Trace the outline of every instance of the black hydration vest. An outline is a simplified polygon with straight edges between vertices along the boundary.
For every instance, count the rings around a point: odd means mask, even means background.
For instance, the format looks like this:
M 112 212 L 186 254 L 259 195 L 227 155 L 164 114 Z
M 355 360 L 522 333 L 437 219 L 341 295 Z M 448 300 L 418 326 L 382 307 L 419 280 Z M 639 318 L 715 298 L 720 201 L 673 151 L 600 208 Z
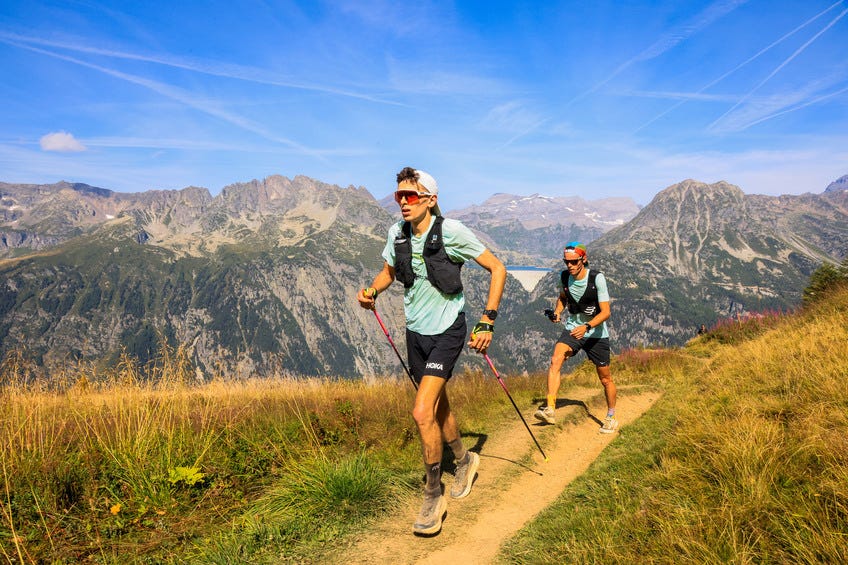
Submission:
M 598 294 L 595 281 L 598 271 L 589 269 L 587 285 L 586 289 L 579 301 L 575 301 L 568 289 L 568 282 L 569 272 L 565 270 L 561 272 L 561 279 L 567 300 L 567 307 L 570 314 L 582 313 L 588 316 L 595 316 L 600 310 L 600 306 L 598 300 Z
M 430 283 L 441 292 L 445 294 L 457 294 L 463 290 L 460 273 L 463 262 L 453 262 L 445 251 L 442 236 L 442 225 L 444 218 L 440 216 L 436 216 L 434 224 L 427 235 L 423 251 L 423 258 L 427 272 L 427 277 Z M 415 279 L 412 263 L 411 230 L 411 222 L 404 222 L 401 232 L 394 240 L 395 257 L 395 277 L 407 288 L 412 287 Z

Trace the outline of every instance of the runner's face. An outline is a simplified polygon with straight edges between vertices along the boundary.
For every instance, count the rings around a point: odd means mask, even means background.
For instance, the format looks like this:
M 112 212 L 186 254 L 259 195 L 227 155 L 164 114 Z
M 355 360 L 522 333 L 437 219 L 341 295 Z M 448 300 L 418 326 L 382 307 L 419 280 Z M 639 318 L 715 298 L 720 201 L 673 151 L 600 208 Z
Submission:
M 430 207 L 430 203 L 434 200 L 434 196 L 425 196 L 421 187 L 412 181 L 406 180 L 398 183 L 397 191 L 401 193 L 405 191 L 419 194 L 418 202 L 411 204 L 406 197 L 401 198 L 399 203 L 403 219 L 407 221 L 414 221 L 423 219 Z
M 583 267 L 583 258 L 578 254 L 572 251 L 568 251 L 564 253 L 564 260 L 567 268 L 569 272 L 572 276 L 576 276 L 582 271 Z

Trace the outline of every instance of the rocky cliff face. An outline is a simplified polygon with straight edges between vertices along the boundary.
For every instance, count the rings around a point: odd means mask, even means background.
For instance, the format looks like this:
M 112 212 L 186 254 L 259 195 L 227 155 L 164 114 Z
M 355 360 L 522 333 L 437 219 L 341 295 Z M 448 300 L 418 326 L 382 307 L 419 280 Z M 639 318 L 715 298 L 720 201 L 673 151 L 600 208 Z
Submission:
M 610 284 L 613 314 L 611 324 L 618 347 L 655 344 L 668 345 L 680 344 L 694 336 L 695 328 L 702 323 L 709 325 L 723 317 L 772 309 L 786 309 L 796 306 L 812 272 L 824 261 L 839 262 L 848 254 L 848 197 L 844 191 L 812 195 L 771 197 L 746 195 L 737 187 L 724 182 L 709 184 L 688 180 L 664 189 L 628 223 L 605 234 L 589 245 L 591 266 L 604 272 Z M 541 281 L 533 295 L 536 310 L 556 299 L 556 274 L 551 274 Z
M 126 194 L 78 183 L 60 182 L 52 185 L 0 184 L 0 257 L 17 256 L 33 251 L 50 248 L 92 231 L 119 218 L 132 217 L 140 231 L 149 226 L 152 230 L 157 223 L 176 221 L 174 229 L 183 229 L 194 218 L 198 217 L 212 199 L 207 189 L 191 187 L 178 191 L 154 191 Z
M 0 343 L 3 351 L 24 347 L 48 366 L 79 358 L 115 358 L 122 348 L 144 360 L 151 355 L 160 339 L 192 345 L 196 362 L 207 372 L 221 371 L 231 375 L 266 374 L 272 371 L 296 374 L 351 376 L 378 373 L 391 366 L 392 351 L 359 345 L 373 342 L 378 336 L 369 313 L 351 308 L 353 295 L 379 269 L 379 254 L 391 218 L 364 189 L 334 187 L 304 177 L 270 177 L 262 181 L 233 185 L 213 199 L 206 190 L 192 187 L 177 191 L 153 191 L 129 195 L 94 189 L 79 189 L 65 183 L 43 187 L 2 185 L 2 202 L 7 214 L 2 229 L 15 235 L 29 230 L 31 237 L 5 249 L 7 256 L 29 252 L 19 258 L 0 262 Z M 387 315 L 399 313 L 400 297 L 389 294 L 381 301 Z

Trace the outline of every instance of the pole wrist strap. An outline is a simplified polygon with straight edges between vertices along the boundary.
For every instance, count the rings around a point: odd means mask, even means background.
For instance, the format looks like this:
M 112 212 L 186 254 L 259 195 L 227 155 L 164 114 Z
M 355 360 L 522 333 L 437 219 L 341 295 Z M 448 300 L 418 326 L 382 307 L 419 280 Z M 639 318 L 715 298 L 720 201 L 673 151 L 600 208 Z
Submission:
M 474 339 L 477 334 L 484 333 L 488 333 L 493 334 L 494 330 L 494 325 L 489 323 L 483 322 L 481 321 L 476 324 L 473 329 L 471 333 L 471 338 Z

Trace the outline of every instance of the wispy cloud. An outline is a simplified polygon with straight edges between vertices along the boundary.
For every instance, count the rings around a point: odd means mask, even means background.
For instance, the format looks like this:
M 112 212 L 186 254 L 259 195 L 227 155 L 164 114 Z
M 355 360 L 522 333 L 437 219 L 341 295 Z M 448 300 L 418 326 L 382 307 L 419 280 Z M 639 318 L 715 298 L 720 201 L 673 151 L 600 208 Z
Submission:
M 434 6 L 423 3 L 401 3 L 390 0 L 335 0 L 333 3 L 335 8 L 344 13 L 353 15 L 363 23 L 371 27 L 379 29 L 383 33 L 390 33 L 394 35 L 401 35 L 409 28 L 397 24 L 400 22 L 415 22 L 422 29 L 426 29 L 432 32 L 438 24 L 444 25 L 444 20 L 439 21 L 432 13 Z
M 166 164 L 158 164 L 156 169 L 150 167 L 148 162 L 144 165 L 111 156 L 107 158 L 92 151 L 79 154 L 78 158 L 68 159 L 55 153 L 29 149 L 19 144 L 0 144 L 0 170 L 15 171 L 13 175 L 4 175 L 3 181 L 8 182 L 35 183 L 51 183 L 63 180 L 74 180 L 115 190 L 128 190 L 133 191 L 152 188 L 180 188 L 197 182 L 194 172 L 180 163 Z M 162 178 L 170 179 L 163 183 Z M 164 169 L 165 175 L 158 169 Z
M 64 42 L 16 34 L 0 31 L 0 41 L 19 46 L 22 44 L 39 46 L 113 58 L 151 63 L 219 77 L 288 88 L 325 93 L 383 104 L 401 106 L 405 104 L 372 95 L 331 86 L 298 81 L 283 78 L 276 74 L 263 69 L 218 61 L 213 61 L 164 55 L 150 55 L 88 46 L 81 42 Z
M 626 5 L 556 0 L 529 12 L 526 6 L 438 0 L 409 4 L 380 0 L 184 3 L 155 0 L 136 10 L 83 1 L 60 3 L 4 0 L 0 9 L 0 72 L 7 78 L 0 91 L 0 181 L 53 182 L 62 178 L 124 191 L 194 185 L 216 187 L 273 174 L 304 175 L 341 185 L 359 184 L 380 195 L 390 192 L 394 171 L 409 163 L 432 171 L 445 188 L 443 209 L 484 200 L 494 192 L 629 196 L 645 204 L 658 189 L 691 177 L 710 182 L 724 179 L 752 192 L 817 188 L 821 175 L 832 180 L 845 174 L 848 118 L 841 110 L 848 97 L 848 43 L 843 40 L 848 13 L 720 121 L 721 136 L 705 135 L 704 127 L 737 103 L 769 73 L 848 6 L 848 0 L 753 2 L 718 0 L 688 2 L 629 0 Z M 64 130 L 88 151 L 63 153 L 41 149 L 40 137 Z M 686 111 L 667 114 L 688 101 Z
M 589 89 L 579 94 L 567 103 L 567 106 L 598 90 L 634 64 L 655 58 L 663 54 L 710 25 L 720 18 L 736 9 L 749 0 L 721 0 L 712 4 L 684 24 L 673 29 L 661 37 L 651 45 L 615 69 L 612 73 Z
M 848 161 L 848 151 L 842 148 L 842 136 L 835 134 L 829 138 L 798 139 L 793 149 L 703 150 L 672 150 L 666 147 L 622 140 L 610 140 L 606 143 L 590 140 L 581 140 L 549 147 L 547 143 L 533 144 L 505 154 L 481 153 L 466 153 L 461 156 L 462 170 L 456 174 L 466 174 L 470 171 L 487 170 L 510 171 L 500 176 L 498 191 L 519 194 L 537 192 L 548 195 L 610 195 L 609 186 L 623 186 L 627 188 L 613 194 L 630 197 L 642 204 L 647 204 L 659 190 L 688 178 L 710 183 L 724 180 L 738 186 L 747 194 L 796 194 L 807 191 L 820 192 L 830 182 L 845 172 L 840 166 Z M 531 185 L 524 174 L 509 174 L 515 171 L 531 171 L 539 172 Z M 597 167 L 597 155 L 601 156 L 605 166 Z M 482 191 L 477 201 L 481 201 L 491 193 Z M 468 187 L 477 184 L 470 176 L 467 180 Z M 571 159 L 562 159 L 561 155 L 572 155 Z
M 526 136 L 535 131 L 543 125 L 549 121 L 546 119 L 542 119 L 525 130 L 512 137 L 496 149 L 500 151 L 512 145 L 516 141 L 521 138 Z
M 386 61 L 388 68 L 388 78 L 387 85 L 392 91 L 406 94 L 453 95 L 478 95 L 482 93 L 489 95 L 505 92 L 504 86 L 497 81 L 486 77 L 469 73 L 463 69 L 455 70 L 444 68 L 435 68 L 426 62 L 421 63 L 406 60 L 402 61 L 390 56 Z
M 758 112 L 756 116 L 747 120 L 743 119 L 739 119 L 739 125 L 734 129 L 730 126 L 733 131 L 741 131 L 758 124 L 796 111 L 841 95 L 848 92 L 848 87 L 845 87 L 827 94 L 811 97 L 809 95 L 799 96 L 800 100 L 795 102 L 790 102 L 785 99 L 774 105 L 769 109 Z
M 736 9 L 749 0 L 721 0 L 715 2 L 686 22 L 663 35 L 651 45 L 620 65 L 602 80 L 587 90 L 580 93 L 565 103 L 563 108 L 567 108 L 576 102 L 595 92 L 611 81 L 634 64 L 650 60 L 663 54 L 710 25 L 720 18 Z M 543 125 L 548 120 L 541 120 L 537 126 L 529 128 L 524 132 L 508 140 L 501 148 L 507 147 L 520 138 L 531 133 Z
M 93 137 L 85 139 L 89 147 L 116 148 L 139 148 L 210 151 L 263 152 L 276 153 L 277 149 L 266 144 L 233 144 L 204 139 L 151 138 L 137 137 L 107 136 L 109 137 Z
M 777 195 L 807 192 L 821 192 L 840 172 L 838 167 L 834 168 L 834 163 L 844 163 L 848 156 L 848 152 L 839 149 L 837 144 L 821 139 L 819 144 L 801 149 L 753 150 L 734 152 L 725 151 L 658 154 L 654 163 L 656 170 L 668 172 L 682 178 L 690 177 L 705 182 L 727 181 L 738 186 L 746 193 Z
M 521 133 L 531 127 L 535 127 L 540 121 L 540 115 L 536 111 L 529 109 L 522 101 L 510 101 L 496 106 L 492 108 L 480 123 L 481 129 L 513 133 Z
M 208 114 L 273 142 L 288 146 L 308 155 L 316 156 L 318 152 L 289 139 L 277 135 L 243 117 L 227 111 L 212 102 L 199 99 L 191 93 L 178 88 L 160 82 L 115 70 L 81 60 L 62 54 L 49 51 L 29 45 L 4 40 L 8 43 L 24 49 L 93 69 L 111 76 L 146 88 L 198 111 Z
M 688 98 L 681 98 L 680 101 L 648 121 L 634 131 L 635 134 L 644 129 L 690 100 L 703 100 L 697 96 L 714 86 L 755 60 L 799 31 L 811 24 L 818 19 L 844 2 L 844 0 L 839 0 L 824 10 L 818 13 L 747 59 L 704 86 Z
M 719 124 L 744 103 L 749 100 L 751 96 L 800 54 L 848 13 L 848 8 L 839 14 L 811 38 L 797 49 L 752 89 L 748 92 L 740 99 L 728 110 L 708 126 L 708 129 L 714 131 L 739 131 L 740 127 L 729 127 L 725 126 L 720 128 Z M 786 97 L 790 100 L 795 97 L 791 96 Z M 786 105 L 798 103 L 793 101 Z M 747 126 L 741 127 L 742 130 L 750 126 Z
M 690 101 L 719 102 L 733 102 L 737 100 L 738 96 L 723 94 L 705 94 L 701 91 L 695 92 L 646 91 L 635 90 L 622 93 L 623 96 L 678 100 L 683 102 Z
M 40 138 L 40 148 L 45 151 L 65 153 L 70 152 L 81 152 L 86 151 L 87 147 L 77 140 L 72 134 L 65 131 L 59 131 L 46 134 Z
M 480 123 L 480 128 L 485 131 L 494 131 L 513 135 L 506 142 L 497 147 L 495 151 L 500 151 L 510 145 L 513 141 L 542 126 L 549 120 L 543 117 L 537 112 L 530 109 L 521 101 L 510 101 L 493 107 Z

